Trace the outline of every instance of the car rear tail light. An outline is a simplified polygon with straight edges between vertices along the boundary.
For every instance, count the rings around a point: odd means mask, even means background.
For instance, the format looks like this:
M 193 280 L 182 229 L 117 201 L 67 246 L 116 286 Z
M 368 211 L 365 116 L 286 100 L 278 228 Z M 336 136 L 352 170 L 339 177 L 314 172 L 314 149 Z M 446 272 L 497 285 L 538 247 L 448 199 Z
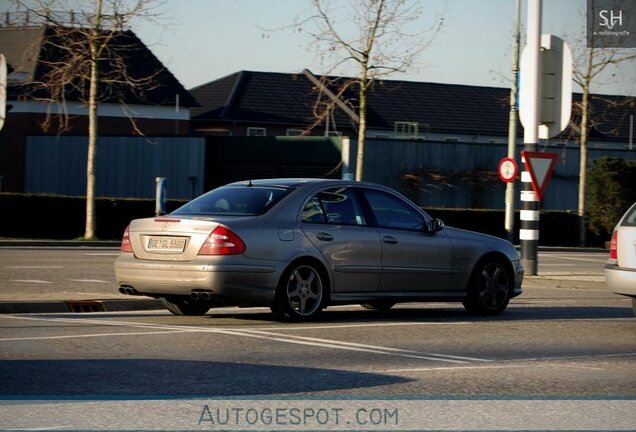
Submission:
M 240 254 L 245 251 L 246 247 L 243 241 L 232 231 L 226 227 L 220 225 L 213 230 L 199 250 L 198 255 L 225 255 Z
M 127 226 L 123 234 L 121 244 L 121 252 L 133 252 L 132 245 L 130 241 L 130 236 L 129 229 L 130 231 L 130 226 L 131 225 Z
M 618 232 L 616 229 L 613 233 L 610 244 L 610 259 L 618 259 L 618 253 L 617 249 L 618 243 Z

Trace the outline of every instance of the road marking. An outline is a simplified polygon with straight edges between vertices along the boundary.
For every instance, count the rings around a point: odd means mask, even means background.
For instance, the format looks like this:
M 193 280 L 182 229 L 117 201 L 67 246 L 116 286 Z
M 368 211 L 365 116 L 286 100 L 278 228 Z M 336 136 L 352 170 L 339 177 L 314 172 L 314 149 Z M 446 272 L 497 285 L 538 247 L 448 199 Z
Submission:
M 103 337 L 122 336 L 131 336 L 148 335 L 165 334 L 178 333 L 191 332 L 188 330 L 179 331 L 175 330 L 173 331 L 160 331 L 152 332 L 154 331 L 142 332 L 102 333 L 77 335 L 46 336 L 34 337 L 0 338 L 0 342 L 14 342 L 23 341 L 46 340 L 68 339 L 81 338 Z
M 603 255 L 602 256 L 598 255 L 597 254 L 597 259 L 587 258 L 576 257 L 567 255 L 561 255 L 553 254 L 555 255 L 550 255 L 550 258 L 554 259 L 558 259 L 574 261 L 581 262 L 593 262 L 599 264 L 604 264 L 607 260 L 607 256 Z M 553 265 L 555 265 L 554 262 Z
M 320 324 L 308 326 L 300 326 L 280 327 L 282 326 L 274 327 L 259 327 L 259 330 L 311 330 L 334 329 L 360 328 L 371 327 L 381 327 L 404 326 L 435 325 L 468 325 L 472 323 L 459 321 L 455 322 L 436 322 L 392 322 L 356 324 L 330 324 L 322 325 Z
M 109 284 L 113 282 L 111 282 L 97 279 L 70 279 L 68 280 L 72 282 L 91 283 L 105 283 Z
M 387 355 L 433 361 L 445 362 L 459 364 L 464 364 L 470 361 L 489 361 L 485 359 L 476 359 L 467 357 L 451 356 L 440 354 L 431 354 L 386 347 L 373 346 L 334 340 L 285 335 L 261 331 L 257 329 L 228 329 L 162 325 L 130 322 L 124 321 L 108 321 L 78 318 L 78 319 L 35 317 L 9 316 L 10 318 L 32 320 L 47 320 L 59 322 L 71 322 L 80 324 L 85 323 L 116 326 L 124 326 L 140 328 L 148 328 L 197 333 L 212 333 L 276 341 L 291 344 L 312 346 L 360 352 L 366 352 L 383 355 Z M 82 335 L 87 338 L 93 335 Z
M 49 431 L 64 430 L 73 428 L 73 425 L 66 425 L 62 426 L 55 426 L 39 427 L 33 428 L 19 429 L 11 428 L 11 430 L 16 431 L 32 432 L 45 431 Z
M 231 330 L 218 330 L 219 333 L 277 341 L 286 343 L 321 347 L 359 352 L 365 352 L 383 355 L 390 355 L 394 356 L 444 362 L 457 363 L 467 363 L 467 361 L 447 358 L 437 358 L 429 355 L 415 354 L 409 354 L 408 351 L 402 352 L 394 352 L 400 350 L 384 347 L 379 347 L 375 348 L 367 347 L 361 344 L 351 344 L 344 342 L 329 340 L 324 340 L 328 342 L 320 342 L 321 339 L 296 337 L 286 335 L 279 337 L 271 335 L 266 332 L 255 332 L 247 330 L 241 330 L 237 331 Z M 314 340 L 306 340 L 308 339 L 316 339 Z M 261 335 L 260 333 L 266 333 Z
M 584 355 L 562 356 L 551 356 L 527 358 L 522 358 L 503 360 L 499 361 L 503 364 L 491 365 L 451 366 L 439 366 L 416 368 L 384 369 L 373 370 L 366 372 L 373 373 L 392 373 L 415 372 L 422 372 L 461 369 L 481 369 L 514 368 L 523 368 L 531 366 L 569 367 L 574 368 L 600 370 L 607 370 L 603 368 L 570 364 L 562 364 L 551 363 L 539 364 L 542 362 L 552 362 L 562 360 L 590 360 L 606 358 L 625 357 L 631 357 L 636 356 L 636 352 L 618 353 L 598 354 Z
M 457 356 L 434 353 L 423 353 L 416 351 L 372 345 L 341 341 L 329 339 L 317 338 L 291 335 L 248 329 L 245 332 L 260 334 L 282 337 L 286 337 L 301 340 L 310 341 L 328 345 L 337 345 L 338 347 L 343 346 L 360 348 L 365 349 L 385 351 L 389 353 L 393 352 L 398 353 L 404 353 L 440 357 L 446 359 L 452 359 L 452 361 L 460 362 L 473 361 L 488 362 L 491 360 L 471 357 Z M 436 358 L 435 360 L 440 360 Z
M 118 256 L 121 254 L 118 252 L 100 252 L 98 253 L 85 253 L 85 255 L 90 256 Z
M 82 324 L 88 323 L 109 326 L 119 326 L 149 329 L 161 329 L 162 331 L 93 334 L 0 339 L 2 341 L 40 340 L 103 337 L 112 336 L 147 335 L 156 335 L 176 333 L 212 333 L 277 341 L 294 344 L 323 347 L 327 348 L 419 359 L 424 360 L 452 363 L 456 366 L 434 366 L 415 368 L 387 369 L 368 371 L 372 373 L 399 373 L 470 369 L 522 368 L 532 366 L 532 363 L 543 363 L 541 366 L 578 368 L 582 369 L 605 370 L 597 367 L 562 363 L 556 364 L 544 363 L 563 360 L 589 360 L 605 358 L 626 357 L 636 357 L 636 352 L 562 356 L 548 356 L 499 360 L 504 364 L 489 364 L 475 365 L 474 362 L 492 362 L 498 360 L 430 353 L 425 353 L 388 347 L 369 345 L 326 339 L 281 334 L 265 331 L 260 328 L 253 329 L 245 328 L 235 329 L 206 328 L 187 326 L 178 326 L 120 321 L 107 321 L 96 319 L 74 318 L 29 317 L 10 315 L 4 315 L 0 318 L 62 322 Z M 409 325 L 415 323 L 403 323 Z
M 8 266 L 5 268 L 12 269 L 62 269 L 63 267 L 64 266 L 56 265 L 24 265 L 20 266 Z
M 53 283 L 53 282 L 42 280 L 32 279 L 30 280 L 9 280 L 9 282 L 26 283 L 45 284 L 49 284 Z

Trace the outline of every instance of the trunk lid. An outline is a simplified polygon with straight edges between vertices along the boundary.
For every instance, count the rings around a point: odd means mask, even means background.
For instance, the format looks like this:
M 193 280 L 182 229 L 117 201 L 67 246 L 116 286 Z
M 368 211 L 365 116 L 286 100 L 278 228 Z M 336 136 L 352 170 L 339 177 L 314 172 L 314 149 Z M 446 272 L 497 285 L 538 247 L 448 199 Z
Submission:
M 135 256 L 142 259 L 162 261 L 188 261 L 193 260 L 212 231 L 219 226 L 219 222 L 208 220 L 173 217 L 169 216 L 132 220 L 129 230 L 130 240 Z

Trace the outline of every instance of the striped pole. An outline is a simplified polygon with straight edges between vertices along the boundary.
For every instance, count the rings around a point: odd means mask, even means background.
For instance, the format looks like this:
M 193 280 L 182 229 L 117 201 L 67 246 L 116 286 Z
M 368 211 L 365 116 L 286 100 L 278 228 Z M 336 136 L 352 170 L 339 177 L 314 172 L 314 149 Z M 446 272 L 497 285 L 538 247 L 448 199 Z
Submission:
M 524 151 L 536 151 L 538 140 L 538 134 L 540 114 L 541 76 L 541 58 L 540 53 L 541 31 L 541 0 L 528 0 L 527 21 L 527 41 L 526 52 L 529 57 L 526 71 L 522 71 L 527 77 L 526 83 L 527 87 L 522 89 L 527 116 L 524 125 Z M 530 172 L 525 169 L 521 176 L 521 197 L 520 230 L 521 258 L 527 275 L 537 275 L 537 257 L 539 234 L 539 201 L 532 187 Z
M 520 237 L 522 261 L 527 275 L 537 275 L 538 269 L 537 257 L 538 253 L 540 211 L 540 202 L 532 186 L 531 174 L 524 168 L 521 174 L 521 192 L 520 229 L 519 235 Z M 525 168 L 527 162 L 522 155 L 522 163 Z M 530 152 L 529 146 L 525 143 L 524 148 Z

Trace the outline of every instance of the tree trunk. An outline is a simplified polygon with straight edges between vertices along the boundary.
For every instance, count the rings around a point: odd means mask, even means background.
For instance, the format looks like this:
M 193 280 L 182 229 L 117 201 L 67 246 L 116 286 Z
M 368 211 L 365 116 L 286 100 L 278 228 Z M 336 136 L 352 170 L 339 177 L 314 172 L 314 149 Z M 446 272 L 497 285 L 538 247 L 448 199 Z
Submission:
M 85 231 L 84 238 L 87 240 L 95 239 L 96 235 L 95 191 L 96 175 L 96 161 L 98 129 L 98 115 L 97 111 L 98 105 L 99 62 L 100 51 L 97 45 L 97 37 L 94 37 L 90 43 L 91 64 L 88 107 L 89 111 L 88 149 L 87 162 L 86 204 L 86 212 Z M 102 0 L 98 0 L 96 4 L 95 26 L 93 30 L 96 36 L 101 30 L 101 24 Z
M 358 138 L 357 147 L 356 170 L 355 181 L 362 181 L 364 174 L 364 161 L 365 147 L 366 125 L 366 107 L 367 99 L 366 101 L 367 81 L 367 69 L 365 64 L 362 69 L 359 92 L 359 119 Z
M 91 75 L 89 99 L 89 120 L 88 143 L 87 170 L 86 197 L 86 221 L 84 238 L 88 240 L 95 238 L 96 223 L 95 208 L 95 166 L 97 150 L 98 125 L 97 106 L 97 93 L 99 73 L 96 60 L 91 66 Z
M 579 243 L 582 248 L 586 245 L 586 222 L 585 218 L 586 198 L 586 187 L 587 169 L 588 151 L 589 115 L 589 86 L 584 86 L 581 104 L 581 117 L 580 140 L 580 157 L 578 203 L 579 229 Z

